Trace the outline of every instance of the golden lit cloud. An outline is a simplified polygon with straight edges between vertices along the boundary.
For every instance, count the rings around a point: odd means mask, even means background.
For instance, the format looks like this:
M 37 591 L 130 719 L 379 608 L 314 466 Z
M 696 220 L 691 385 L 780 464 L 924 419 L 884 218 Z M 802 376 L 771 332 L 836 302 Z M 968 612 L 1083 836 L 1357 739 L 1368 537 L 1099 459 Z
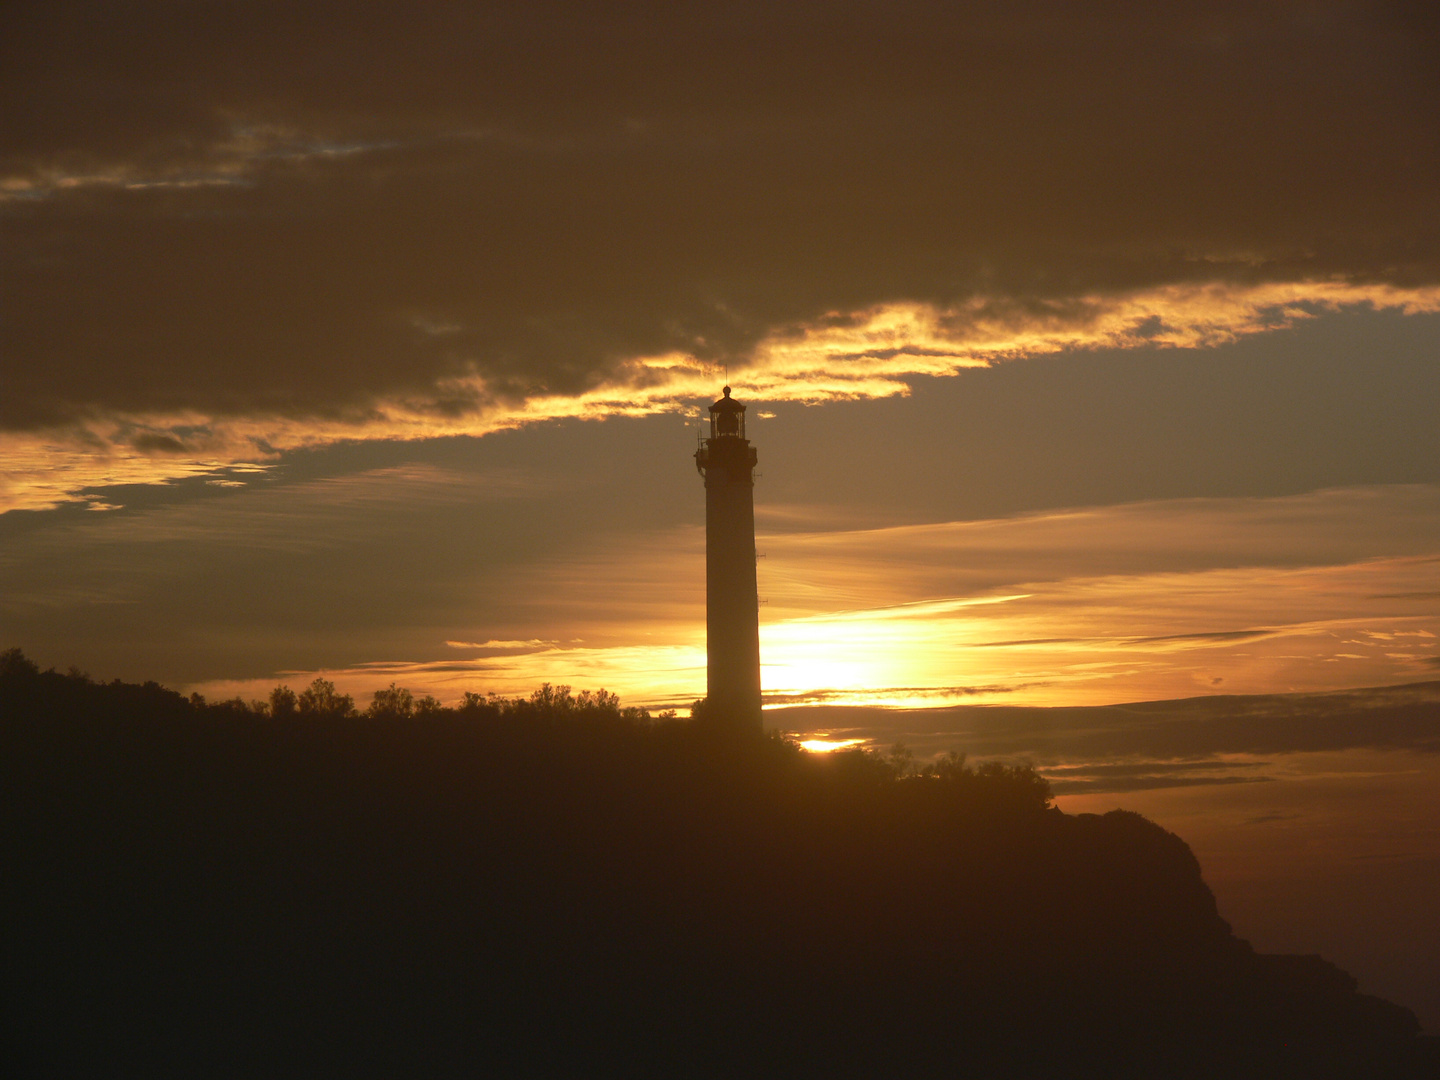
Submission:
M 1201 348 L 1290 325 L 1323 312 L 1363 306 L 1412 313 L 1440 311 L 1440 289 L 1319 281 L 1243 286 L 1220 284 L 1170 286 L 1124 295 L 1095 295 L 1047 305 L 980 298 L 950 310 L 917 304 L 892 304 L 857 313 L 837 313 L 811 324 L 778 330 L 756 348 L 749 366 L 732 372 L 732 381 L 747 400 L 816 402 L 880 398 L 908 394 L 910 378 L 951 376 L 965 369 L 1069 350 L 1140 347 Z M 720 373 L 689 355 L 669 354 L 625 360 L 592 388 L 575 393 L 501 397 L 479 373 L 441 380 L 433 392 L 392 397 L 323 417 L 111 413 L 65 429 L 0 433 L 0 510 L 39 509 L 95 498 L 90 489 L 122 484 L 151 483 L 259 469 L 283 452 L 358 440 L 410 440 L 459 435 L 478 436 L 543 421 L 696 412 L 695 402 L 713 396 Z

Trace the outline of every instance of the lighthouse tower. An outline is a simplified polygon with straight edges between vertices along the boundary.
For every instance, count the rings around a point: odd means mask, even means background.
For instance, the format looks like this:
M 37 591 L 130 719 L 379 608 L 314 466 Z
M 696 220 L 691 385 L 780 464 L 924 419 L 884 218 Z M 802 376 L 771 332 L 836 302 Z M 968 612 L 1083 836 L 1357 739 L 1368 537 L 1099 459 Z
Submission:
M 707 637 L 707 704 L 716 720 L 743 729 L 761 730 L 761 697 L 753 498 L 754 470 L 758 455 L 745 437 L 745 406 L 732 399 L 730 386 L 724 386 L 723 397 L 710 406 L 710 435 L 695 452 L 696 465 L 705 480 L 706 496 Z

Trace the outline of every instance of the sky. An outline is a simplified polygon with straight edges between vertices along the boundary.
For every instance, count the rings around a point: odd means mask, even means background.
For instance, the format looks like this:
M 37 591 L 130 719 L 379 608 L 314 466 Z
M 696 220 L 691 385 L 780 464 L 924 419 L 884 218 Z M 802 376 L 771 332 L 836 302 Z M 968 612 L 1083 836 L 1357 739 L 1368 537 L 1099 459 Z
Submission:
M 1440 939 L 1416 913 L 1440 898 L 1440 825 L 1433 810 L 1440 642 L 1440 24 L 1434 5 L 1327 2 L 606 4 L 45 3 L 8 4 L 0 53 L 0 642 L 53 666 L 248 700 L 322 675 L 361 700 L 390 681 L 451 701 L 467 690 L 523 695 L 546 681 L 683 711 L 704 689 L 703 490 L 691 459 L 703 410 L 727 380 L 746 404 L 761 475 L 755 488 L 764 686 L 774 723 L 806 737 L 1033 759 L 1070 809 L 1140 808 L 1193 843 L 1229 916 L 1260 945 L 1333 955 L 1440 1026 Z M 1195 739 L 1033 740 L 1023 716 L 1088 732 L 1086 707 L 1198 698 L 1172 721 Z M 1222 734 L 1234 694 L 1329 709 L 1345 736 L 1318 742 L 1304 725 L 1267 726 L 1258 742 Z M 1388 688 L 1422 683 L 1397 729 Z

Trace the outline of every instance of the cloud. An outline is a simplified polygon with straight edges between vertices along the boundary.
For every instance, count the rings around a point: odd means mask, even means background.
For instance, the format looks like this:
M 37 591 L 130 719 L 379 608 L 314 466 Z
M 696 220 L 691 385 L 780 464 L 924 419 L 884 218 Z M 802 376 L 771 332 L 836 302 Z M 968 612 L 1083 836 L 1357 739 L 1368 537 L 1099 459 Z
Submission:
M 1052 781 L 1052 790 L 1057 796 L 1066 795 L 1114 793 L 1182 787 L 1274 782 L 1274 777 L 1214 776 L 1174 776 L 1156 775 L 1138 770 L 1135 775 L 1123 777 L 1071 779 Z
M 492 640 L 481 642 L 456 641 L 450 640 L 443 643 L 448 647 L 457 649 L 476 650 L 511 650 L 532 651 L 552 648 L 558 645 L 557 640 L 527 639 L 525 640 Z
M 1025 604 L 1023 584 L 1078 578 L 1141 577 L 1149 573 L 1272 567 L 1299 570 L 1386 557 L 1414 558 L 1412 589 L 1402 595 L 1398 585 L 1362 598 L 1383 606 L 1422 603 L 1437 566 L 1434 539 L 1440 523 L 1440 487 L 1416 484 L 1339 488 L 1277 498 L 1185 498 L 1058 510 L 973 521 L 951 521 L 870 528 L 846 528 L 834 521 L 813 530 L 806 521 L 780 522 L 762 530 L 756 542 L 767 554 L 764 575 L 773 613 L 800 615 L 846 608 L 895 607 L 896 596 L 918 601 L 940 596 L 1014 596 L 1010 606 Z M 998 639 L 992 644 L 1049 644 L 1058 635 L 1053 632 Z M 1176 629 L 1175 633 L 1252 632 L 1262 628 L 1251 626 Z
M 183 442 L 171 435 L 146 432 L 135 436 L 131 441 L 131 445 L 137 450 L 147 454 L 176 454 L 185 453 L 188 449 Z
M 939 686 L 877 687 L 867 691 L 823 689 L 816 689 L 793 693 L 769 692 L 763 694 L 765 708 L 775 708 L 799 705 L 822 705 L 834 702 L 856 705 L 858 697 L 872 697 L 881 703 L 904 702 L 908 704 L 929 700 L 942 703 L 974 696 L 991 696 L 1016 692 L 1026 688 L 1022 686 L 989 685 L 985 686 Z
M 600 525 L 605 517 L 567 487 L 575 478 L 546 477 L 502 460 L 483 466 L 470 459 L 462 469 L 421 462 L 315 477 L 305 475 L 304 461 L 277 468 L 242 489 L 216 489 L 202 481 L 176 485 L 159 498 L 136 496 L 123 512 L 7 517 L 0 571 L 0 620 L 9 635 L 38 654 L 80 652 L 90 669 L 128 678 L 156 678 L 171 684 L 242 673 L 266 673 L 307 664 L 329 671 L 375 658 L 443 648 L 442 641 L 522 640 L 545 635 L 545 627 L 519 626 L 487 599 L 533 560 L 542 560 L 570 537 L 554 527 L 554 514 L 579 511 Z
M 1244 821 L 1243 825 L 1257 825 L 1274 823 L 1278 821 L 1293 820 L 1300 815 L 1294 814 L 1290 814 L 1278 812 L 1270 812 L 1263 814 L 1254 816 Z
M 1190 776 L 1186 783 L 1219 782 L 1213 774 L 1242 773 L 1265 765 L 1244 756 L 1371 750 L 1440 754 L 1440 683 L 1431 682 L 1324 694 L 1216 696 L 1103 706 L 1043 707 L 1020 705 L 958 705 L 943 709 L 888 710 L 862 706 L 801 706 L 770 712 L 769 720 L 788 731 L 820 731 L 886 746 L 900 738 L 920 756 L 957 749 L 977 757 L 1033 760 L 1059 781 L 1084 780 L 1087 785 L 1124 781 L 1146 787 L 1165 786 L 1160 779 Z
M 1061 780 L 1078 776 L 1101 777 L 1129 777 L 1140 771 L 1156 775 L 1215 772 L 1223 770 L 1230 771 L 1265 767 L 1270 763 L 1255 761 L 1237 762 L 1233 761 L 1198 761 L 1088 764 L 1046 767 L 1043 771 L 1047 777 Z
M 721 363 L 753 399 L 817 401 L 905 394 L 911 380 L 1053 351 L 1134 346 L 1204 347 L 1354 306 L 1440 311 L 1440 223 L 1431 180 L 1440 164 L 1431 35 L 1392 8 L 1185 4 L 1117 19 L 1057 3 L 973 7 L 845 2 L 824 5 L 680 5 L 372 6 L 367 13 L 285 5 L 54 4 L 20 5 L 0 47 L 0 108 L 12 118 L 0 162 L 0 213 L 7 231 L 6 393 L 0 402 L 9 507 L 49 507 L 92 486 L 193 476 L 201 463 L 269 462 L 276 453 L 340 441 L 483 434 L 543 419 L 680 410 L 713 393 Z M 24 463 L 53 457 L 49 474 Z
M 1217 643 L 1224 644 L 1263 639 L 1275 635 L 1275 630 L 1239 630 L 1237 631 L 1204 632 L 1164 635 L 1134 639 L 1129 643 L 1138 645 L 1171 642 Z
M 1270 762 L 1237 759 L 1232 755 L 1220 760 L 1156 761 L 1135 761 L 1092 763 L 1044 767 L 1039 770 L 1051 784 L 1052 791 L 1057 795 L 1095 794 L 1243 783 L 1272 782 L 1277 777 L 1254 774 L 1253 770 L 1268 767 Z
M 355 440 L 410 440 L 460 435 L 479 436 L 543 421 L 693 412 L 693 400 L 714 394 L 715 366 L 688 353 L 618 359 L 587 388 L 536 388 L 512 395 L 496 391 L 493 378 L 475 369 L 436 378 L 432 385 L 286 415 L 260 403 L 247 415 L 102 410 L 88 417 L 43 425 L 40 431 L 0 431 L 11 462 L 0 480 L 0 509 L 44 509 L 83 498 L 82 488 L 121 483 L 161 483 L 225 467 L 253 467 L 284 452 Z M 1001 321 L 914 305 L 880 307 L 835 326 L 789 326 L 753 344 L 743 379 L 743 391 L 751 400 L 818 402 L 908 395 L 910 378 L 951 376 L 964 369 L 1074 349 L 1207 346 L 1287 325 L 1314 312 L 1366 306 L 1413 312 L 1440 311 L 1440 288 L 1412 290 L 1318 282 L 1252 288 L 1217 285 L 1131 296 L 1082 298 L 1067 315 L 1014 314 Z M 936 341 L 951 333 L 944 350 L 903 347 L 874 351 L 864 347 L 872 341 Z M 1155 310 L 1165 310 L 1174 324 L 1166 334 L 1136 335 L 1133 328 L 1153 319 Z M 1291 307 L 1271 319 L 1258 316 L 1285 308 L 1296 297 L 1307 298 L 1307 310 Z

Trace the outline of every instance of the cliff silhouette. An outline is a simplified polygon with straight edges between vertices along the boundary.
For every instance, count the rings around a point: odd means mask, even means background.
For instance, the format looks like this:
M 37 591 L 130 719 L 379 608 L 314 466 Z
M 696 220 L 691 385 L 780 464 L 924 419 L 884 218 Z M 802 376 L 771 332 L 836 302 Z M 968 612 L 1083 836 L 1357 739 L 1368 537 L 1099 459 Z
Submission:
M 945 758 L 912 776 L 863 751 L 811 756 L 788 742 L 621 708 L 614 696 L 546 687 L 528 699 L 468 698 L 454 709 L 389 688 L 363 714 L 325 683 L 259 703 L 208 703 L 161 688 L 39 671 L 15 650 L 0 656 L 0 791 L 4 791 L 5 1057 L 8 1075 L 196 1076 L 661 1074 L 675 1076 L 1415 1077 L 1433 1075 L 1435 1050 L 1406 1009 L 1357 992 L 1353 978 L 1316 956 L 1261 956 L 1230 932 L 1185 842 L 1132 812 L 1071 816 L 1053 808 L 1045 781 L 1028 769 Z

